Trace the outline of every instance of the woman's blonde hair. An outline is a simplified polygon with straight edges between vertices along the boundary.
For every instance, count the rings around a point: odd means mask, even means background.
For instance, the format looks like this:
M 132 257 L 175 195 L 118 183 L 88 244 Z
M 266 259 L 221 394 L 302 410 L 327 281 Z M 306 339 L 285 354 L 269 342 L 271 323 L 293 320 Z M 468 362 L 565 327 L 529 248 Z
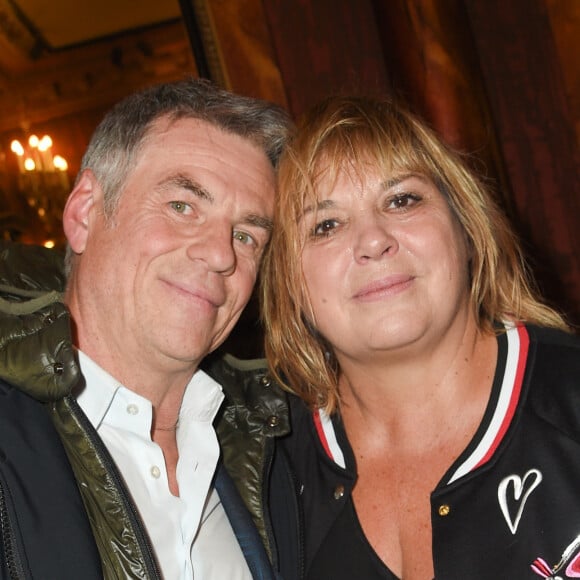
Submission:
M 447 147 L 424 122 L 399 104 L 389 100 L 338 96 L 327 99 L 314 108 L 299 125 L 279 163 L 279 187 L 275 209 L 273 235 L 264 260 L 261 279 L 262 313 L 266 337 L 265 348 L 270 367 L 279 381 L 313 407 L 323 407 L 331 413 L 337 407 L 339 367 L 331 347 L 313 326 L 301 264 L 303 240 L 298 220 L 307 206 L 316 207 L 316 186 L 322 171 L 327 179 L 336 179 L 343 169 L 361 171 L 370 163 L 384 172 L 385 177 L 403 173 L 414 173 L 430 178 L 446 198 L 471 247 L 470 278 L 470 302 L 479 327 L 483 332 L 494 332 L 497 321 L 506 319 L 565 329 L 567 325 L 557 312 L 543 303 L 525 263 L 519 243 L 505 216 L 481 180 L 470 171 L 460 155 Z

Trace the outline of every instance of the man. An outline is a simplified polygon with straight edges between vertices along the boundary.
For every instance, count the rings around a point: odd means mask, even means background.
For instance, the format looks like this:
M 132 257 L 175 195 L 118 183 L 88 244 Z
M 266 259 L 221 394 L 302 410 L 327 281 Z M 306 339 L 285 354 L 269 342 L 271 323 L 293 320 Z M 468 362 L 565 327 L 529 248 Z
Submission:
M 60 290 L 58 275 L 54 275 L 44 253 L 32 273 L 17 274 L 21 250 L 5 250 L 2 276 L 4 321 L 0 345 L 0 497 L 2 578 L 180 578 L 243 579 L 271 574 L 254 528 L 238 525 L 247 515 L 226 473 L 220 470 L 213 485 L 220 450 L 212 424 L 224 397 L 218 384 L 198 368 L 203 358 L 225 340 L 251 295 L 271 226 L 275 181 L 275 167 L 289 127 L 286 115 L 274 105 L 225 92 L 204 81 L 189 80 L 150 88 L 121 102 L 108 114 L 93 135 L 62 217 L 69 246 L 67 264 L 69 271 L 63 306 L 58 295 L 43 290 Z M 239 434 L 230 436 L 221 426 L 233 476 L 240 465 Z M 247 504 L 258 502 L 254 515 L 267 542 L 260 499 L 245 497 Z M 279 404 L 275 395 L 264 407 L 266 415 Z M 242 371 L 228 369 L 230 380 L 241 379 Z M 264 443 L 255 439 L 247 444 L 263 451 Z M 238 541 L 252 548 L 244 555 Z

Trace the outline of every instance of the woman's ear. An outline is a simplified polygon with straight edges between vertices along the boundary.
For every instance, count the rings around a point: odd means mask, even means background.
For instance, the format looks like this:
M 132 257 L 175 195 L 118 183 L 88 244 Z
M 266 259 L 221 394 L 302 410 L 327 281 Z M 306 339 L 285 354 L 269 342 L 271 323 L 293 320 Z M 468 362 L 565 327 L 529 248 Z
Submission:
M 91 215 L 94 214 L 102 196 L 102 191 L 93 173 L 90 169 L 86 169 L 81 174 L 67 200 L 63 214 L 63 228 L 68 242 L 74 253 L 79 254 L 84 252 L 90 231 Z

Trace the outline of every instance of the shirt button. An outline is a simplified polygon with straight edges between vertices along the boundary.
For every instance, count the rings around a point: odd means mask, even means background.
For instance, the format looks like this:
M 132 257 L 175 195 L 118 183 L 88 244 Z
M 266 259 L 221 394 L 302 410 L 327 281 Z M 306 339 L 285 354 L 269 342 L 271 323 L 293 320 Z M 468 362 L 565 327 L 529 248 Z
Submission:
M 343 485 L 339 484 L 335 488 L 333 493 L 334 499 L 338 500 L 344 497 L 345 491 L 345 489 Z
M 270 428 L 273 428 L 277 426 L 279 422 L 279 420 L 278 416 L 274 415 L 273 415 L 268 418 L 267 423 Z
M 139 409 L 137 405 L 133 404 L 129 404 L 126 409 L 127 413 L 131 415 L 137 415 L 139 411 Z
M 443 505 L 439 506 L 438 511 L 439 516 L 445 517 L 446 516 L 450 513 L 451 509 L 449 505 L 445 504 L 441 504 Z
M 160 477 L 161 473 L 160 468 L 156 466 L 152 466 L 150 470 L 151 475 L 156 479 L 157 479 Z

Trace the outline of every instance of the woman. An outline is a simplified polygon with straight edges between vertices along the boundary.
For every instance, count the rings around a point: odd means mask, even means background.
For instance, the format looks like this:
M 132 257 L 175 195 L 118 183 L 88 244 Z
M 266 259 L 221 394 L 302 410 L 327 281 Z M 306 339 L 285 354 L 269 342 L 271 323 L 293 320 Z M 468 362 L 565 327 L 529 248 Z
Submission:
M 337 96 L 318 105 L 302 123 L 280 166 L 274 233 L 264 267 L 262 293 L 268 359 L 275 376 L 306 404 L 293 400 L 293 434 L 283 442 L 280 456 L 289 460 L 302 519 L 296 551 L 307 579 L 463 579 L 580 577 L 580 558 L 576 559 L 580 523 L 580 347 L 560 315 L 541 301 L 528 275 L 514 234 L 489 193 L 463 162 L 424 123 L 395 103 Z M 287 536 L 292 505 L 278 514 L 278 537 Z

